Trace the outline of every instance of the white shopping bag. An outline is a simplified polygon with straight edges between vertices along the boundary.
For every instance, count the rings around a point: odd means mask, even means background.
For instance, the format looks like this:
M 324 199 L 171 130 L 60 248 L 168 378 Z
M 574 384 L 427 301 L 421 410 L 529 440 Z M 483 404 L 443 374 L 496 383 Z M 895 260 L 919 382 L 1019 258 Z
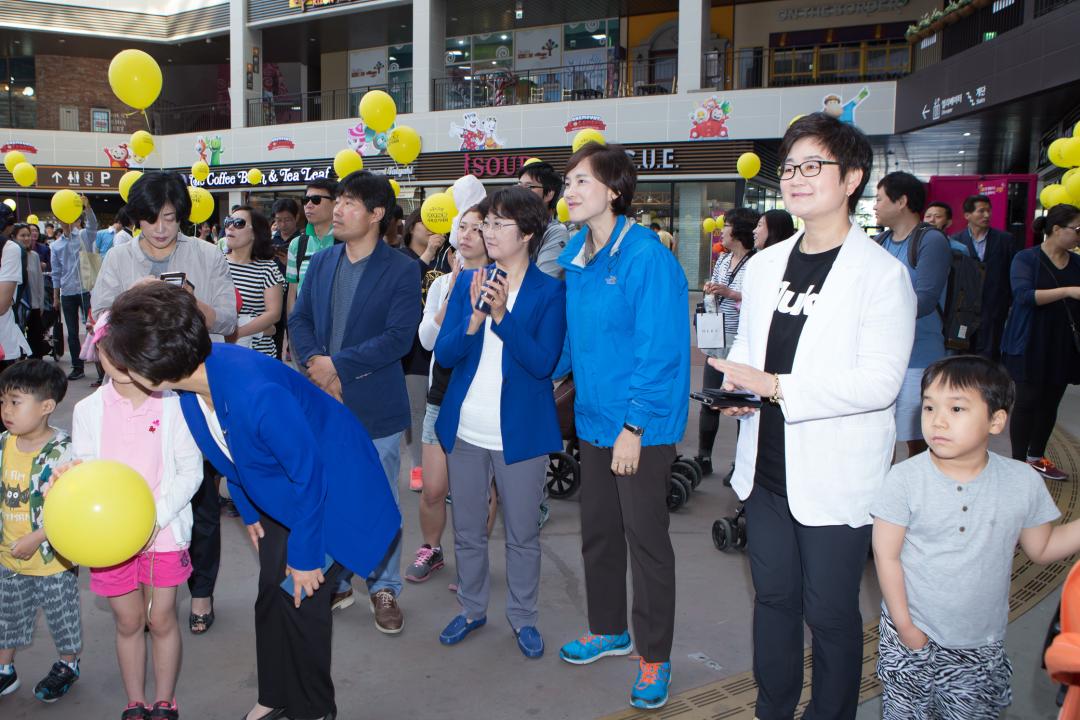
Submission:
M 696 319 L 697 348 L 708 356 L 717 357 L 725 357 L 728 348 L 726 333 L 724 312 L 697 312 Z

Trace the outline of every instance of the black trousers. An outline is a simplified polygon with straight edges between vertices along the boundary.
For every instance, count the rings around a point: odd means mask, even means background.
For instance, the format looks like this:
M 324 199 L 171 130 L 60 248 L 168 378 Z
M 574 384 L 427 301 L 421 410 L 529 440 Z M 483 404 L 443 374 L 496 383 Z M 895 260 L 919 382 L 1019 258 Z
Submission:
M 193 526 L 189 552 L 192 563 L 192 573 L 188 580 L 190 593 L 193 598 L 208 598 L 213 596 L 220 564 L 221 546 L 220 518 L 221 512 L 218 485 L 219 476 L 211 463 L 204 461 L 204 475 L 202 483 L 191 501 L 193 516 Z
M 745 503 L 750 564 L 755 593 L 753 625 L 753 670 L 758 689 L 755 714 L 759 720 L 792 720 L 803 686 L 803 621 L 812 632 L 813 671 L 811 700 L 804 713 L 804 720 L 854 720 L 857 710 L 862 668 L 863 633 L 859 602 L 860 581 L 867 562 L 872 526 L 853 528 L 845 525 L 812 527 L 799 524 L 791 514 L 786 498 L 757 486 Z
M 33 309 L 29 311 L 27 319 L 26 337 L 31 348 L 31 357 L 37 359 L 43 358 L 50 354 L 51 348 L 49 344 L 45 339 L 45 325 L 43 319 L 43 311 L 39 309 Z
M 84 321 L 90 306 L 90 293 L 83 293 L 79 295 L 61 296 L 61 306 L 67 333 L 67 342 L 73 370 L 84 370 L 84 361 L 79 357 L 81 352 L 80 335 L 80 326 Z
M 1066 388 L 1066 384 L 1052 384 L 1023 382 L 1016 384 L 1016 400 L 1013 412 L 1010 418 L 1010 436 L 1013 458 L 1023 461 L 1030 457 L 1045 457 L 1046 446 L 1055 425 L 1058 409 Z
M 331 602 L 340 566 L 335 564 L 325 575 L 325 581 L 314 595 L 302 601 L 299 609 L 295 608 L 292 596 L 285 593 L 280 586 L 285 577 L 289 529 L 264 515 L 260 521 L 265 533 L 259 544 L 260 573 L 257 599 L 255 605 L 255 621 L 259 703 L 270 708 L 285 708 L 286 715 L 297 720 L 318 719 L 336 710 L 331 672 L 331 649 L 332 627 Z
M 713 446 L 718 432 L 720 415 L 719 411 L 713 410 L 705 404 L 700 404 L 699 415 L 699 434 L 698 457 L 711 458 Z M 714 368 L 707 361 L 703 369 L 703 389 L 718 389 L 723 385 L 724 374 Z
M 582 475 L 580 502 L 583 556 L 586 583 L 589 629 L 593 634 L 621 634 L 628 629 L 626 587 L 627 549 L 629 545 L 633 594 L 633 633 L 638 652 L 647 663 L 670 661 L 675 617 L 675 560 L 669 534 L 669 513 L 666 506 L 667 484 L 676 454 L 673 445 L 643 447 L 637 473 L 626 477 L 615 476 L 611 471 L 612 449 L 596 447 L 579 439 Z

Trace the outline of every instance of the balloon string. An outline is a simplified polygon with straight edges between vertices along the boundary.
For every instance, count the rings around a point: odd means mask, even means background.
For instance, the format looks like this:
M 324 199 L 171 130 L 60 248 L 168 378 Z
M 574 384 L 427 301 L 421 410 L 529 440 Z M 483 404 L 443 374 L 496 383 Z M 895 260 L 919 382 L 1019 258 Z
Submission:
M 147 625 L 152 625 L 151 614 L 153 604 L 154 588 L 153 576 L 154 574 L 154 567 L 156 556 L 156 552 L 152 550 L 150 552 L 150 599 L 147 608 Z

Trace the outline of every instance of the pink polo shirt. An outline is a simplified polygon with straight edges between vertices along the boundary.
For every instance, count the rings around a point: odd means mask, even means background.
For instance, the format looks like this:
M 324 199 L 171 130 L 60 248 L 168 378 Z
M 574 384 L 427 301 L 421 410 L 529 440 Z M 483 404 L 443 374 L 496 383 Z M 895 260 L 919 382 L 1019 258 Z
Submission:
M 110 381 L 105 384 L 102 389 L 104 410 L 102 420 L 101 447 L 101 458 L 122 462 L 133 468 L 146 480 L 156 500 L 160 499 L 163 470 L 163 454 L 160 434 L 163 409 L 163 401 L 160 393 L 152 393 L 137 409 L 117 392 Z M 165 527 L 159 532 L 152 549 L 157 552 L 173 552 L 181 549 L 169 527 Z

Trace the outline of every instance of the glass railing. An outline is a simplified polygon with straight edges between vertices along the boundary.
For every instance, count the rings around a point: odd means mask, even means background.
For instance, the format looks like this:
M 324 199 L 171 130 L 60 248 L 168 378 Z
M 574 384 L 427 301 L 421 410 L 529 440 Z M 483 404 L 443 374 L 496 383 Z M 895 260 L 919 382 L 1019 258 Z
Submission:
M 389 85 L 382 85 L 279 95 L 271 98 L 253 99 L 247 102 L 246 122 L 248 126 L 258 126 L 343 119 L 359 117 L 359 101 L 366 92 L 377 89 L 388 92 L 394 99 L 399 113 L 410 113 L 412 109 L 412 82 L 396 82 Z
M 899 40 L 771 48 L 744 48 L 708 52 L 704 54 L 703 86 L 726 90 L 769 87 L 782 87 L 889 80 L 899 78 L 911 72 L 911 51 L 908 42 Z

